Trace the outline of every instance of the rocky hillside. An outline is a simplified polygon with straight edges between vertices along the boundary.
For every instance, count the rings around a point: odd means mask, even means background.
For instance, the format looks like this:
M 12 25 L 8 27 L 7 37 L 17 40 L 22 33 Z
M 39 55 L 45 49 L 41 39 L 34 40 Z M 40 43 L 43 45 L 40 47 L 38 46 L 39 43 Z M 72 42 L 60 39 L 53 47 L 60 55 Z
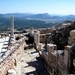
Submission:
M 52 38 L 51 38 L 53 42 L 53 43 L 57 44 L 57 48 L 60 49 L 64 49 L 64 45 L 65 47 L 68 43 L 68 38 L 70 35 L 70 31 L 75 29 L 75 21 L 66 21 L 62 23 L 61 24 L 60 26 L 56 28 L 57 29 L 52 31 L 52 36 L 51 34 Z

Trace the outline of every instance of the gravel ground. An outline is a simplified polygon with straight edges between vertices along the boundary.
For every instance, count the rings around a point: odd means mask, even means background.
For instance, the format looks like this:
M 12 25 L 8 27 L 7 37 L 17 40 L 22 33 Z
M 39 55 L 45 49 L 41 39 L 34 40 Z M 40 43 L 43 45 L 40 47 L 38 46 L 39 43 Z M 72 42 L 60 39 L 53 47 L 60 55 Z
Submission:
M 17 75 L 43 75 L 43 74 L 45 71 L 44 62 L 39 56 L 39 55 L 33 47 L 32 49 L 28 49 L 24 50 L 24 51 L 19 62 L 18 62 L 16 67 L 15 68 L 15 69 L 17 73 Z

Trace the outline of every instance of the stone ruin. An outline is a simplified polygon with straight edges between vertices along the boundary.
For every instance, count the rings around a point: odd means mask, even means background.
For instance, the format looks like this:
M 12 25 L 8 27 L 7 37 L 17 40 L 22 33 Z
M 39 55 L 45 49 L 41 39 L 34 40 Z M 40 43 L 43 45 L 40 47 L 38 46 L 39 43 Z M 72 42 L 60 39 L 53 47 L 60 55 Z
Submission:
M 70 74 L 72 73 L 75 74 L 75 50 L 74 52 L 75 48 L 75 44 L 74 46 L 75 40 L 75 29 L 74 31 L 75 27 L 75 22 L 71 21 L 67 21 L 69 22 L 64 23 L 63 22 L 61 26 L 56 28 L 57 29 L 47 29 L 43 31 L 41 29 L 41 34 L 40 31 L 36 30 L 33 31 L 32 29 L 30 34 L 33 35 L 35 44 L 36 44 L 36 47 L 38 51 L 42 57 L 46 62 L 49 67 L 55 71 L 57 75 L 61 75 Z M 25 42 L 25 38 L 24 38 L 25 36 L 24 37 L 20 35 L 21 36 L 20 39 L 19 39 L 14 43 L 13 43 L 9 46 L 8 47 L 7 51 L 4 53 L 0 54 L 0 75 L 6 75 L 9 71 L 9 74 L 12 70 L 13 72 L 15 71 L 11 69 L 14 69 L 14 66 L 17 65 L 18 60 L 19 62 L 20 57 L 22 54 L 22 49 L 23 51 L 25 44 L 26 46 Z M 9 56 L 8 58 L 6 57 Z M 24 34 L 26 35 L 28 34 Z M 9 39 L 8 41 L 10 41 Z M 49 31 L 46 31 L 47 30 Z
M 54 68 L 55 73 L 58 75 L 64 75 L 71 74 L 75 74 L 75 29 L 74 31 L 75 27 L 75 20 L 74 22 L 72 21 L 68 21 L 68 24 L 67 22 L 65 23 L 61 23 L 63 24 L 59 27 L 53 30 L 49 33 L 46 35 L 45 36 L 45 42 L 43 43 L 39 43 L 38 46 L 38 50 L 42 57 L 46 62 L 48 66 L 47 69 L 48 67 L 53 70 Z

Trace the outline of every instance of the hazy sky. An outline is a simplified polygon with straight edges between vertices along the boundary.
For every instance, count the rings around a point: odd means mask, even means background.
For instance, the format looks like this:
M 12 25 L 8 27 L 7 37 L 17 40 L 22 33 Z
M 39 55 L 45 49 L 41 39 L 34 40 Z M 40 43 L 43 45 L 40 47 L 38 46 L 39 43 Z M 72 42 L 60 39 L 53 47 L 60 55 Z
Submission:
M 74 14 L 75 16 L 75 0 L 0 0 L 0 13 L 24 13 L 28 12 L 33 13 L 45 13 L 54 14 L 63 15 Z

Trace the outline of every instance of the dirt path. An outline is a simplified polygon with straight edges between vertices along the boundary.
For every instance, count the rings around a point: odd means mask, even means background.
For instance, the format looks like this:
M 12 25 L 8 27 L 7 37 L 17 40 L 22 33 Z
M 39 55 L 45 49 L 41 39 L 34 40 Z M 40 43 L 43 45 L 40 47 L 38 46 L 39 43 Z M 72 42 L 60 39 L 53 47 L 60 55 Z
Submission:
M 45 70 L 44 63 L 39 56 L 39 55 L 36 51 L 35 49 L 28 49 L 24 51 L 22 56 L 20 60 L 15 68 L 17 72 L 18 75 L 42 75 L 42 74 Z

